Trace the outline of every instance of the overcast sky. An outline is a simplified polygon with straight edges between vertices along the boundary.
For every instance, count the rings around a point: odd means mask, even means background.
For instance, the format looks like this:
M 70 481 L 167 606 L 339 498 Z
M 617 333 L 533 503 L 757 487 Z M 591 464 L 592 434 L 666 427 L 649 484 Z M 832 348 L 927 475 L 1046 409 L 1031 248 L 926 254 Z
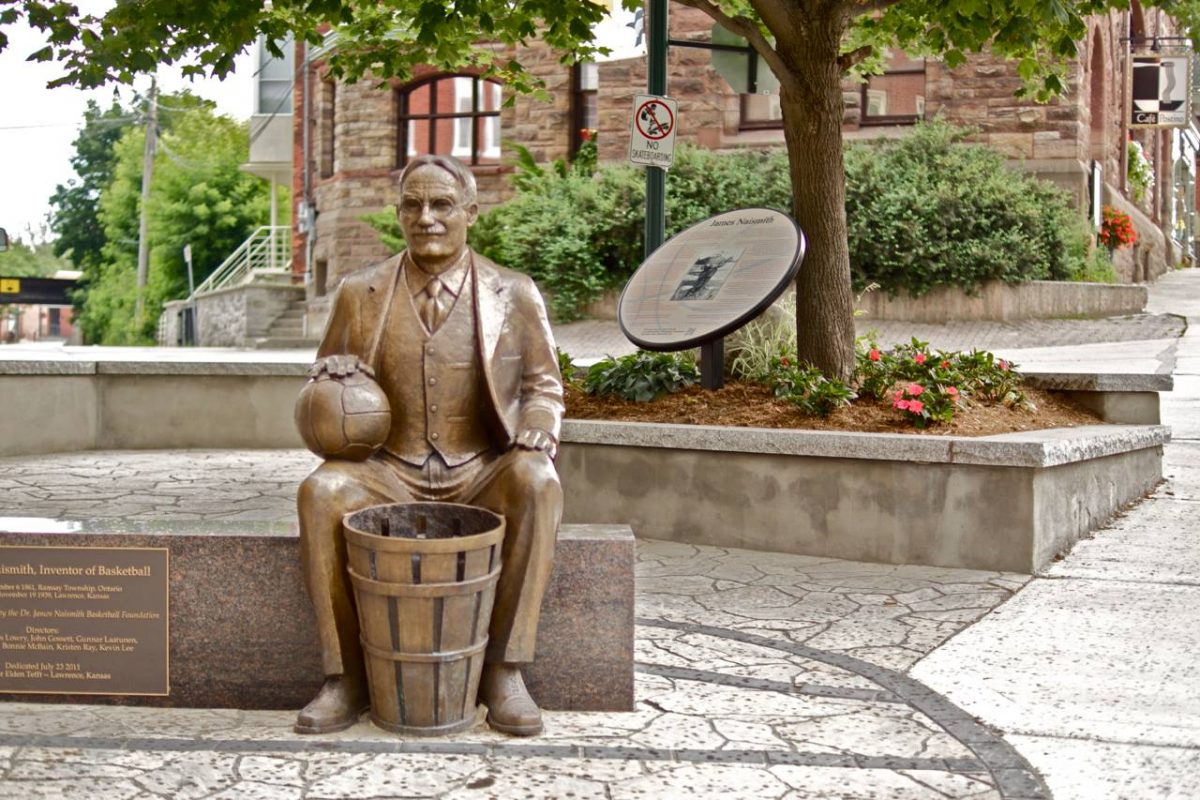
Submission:
M 77 135 L 89 97 L 107 108 L 113 97 L 113 87 L 86 92 L 66 87 L 47 90 L 46 83 L 62 75 L 58 65 L 26 63 L 25 56 L 45 45 L 40 33 L 20 26 L 5 26 L 10 43 L 0 54 L 0 224 L 11 236 L 25 240 L 27 227 L 39 232 L 49 210 L 49 199 L 57 186 L 75 177 L 69 161 L 73 151 L 71 143 Z M 238 119 L 247 119 L 252 111 L 251 53 L 240 57 L 237 70 L 224 81 L 209 80 L 189 82 L 180 75 L 178 68 L 165 68 L 158 73 L 160 90 L 167 93 L 185 88 L 216 102 L 220 111 Z M 143 92 L 149 87 L 149 78 L 139 80 L 135 86 Z M 127 104 L 132 95 L 126 88 L 121 93 Z

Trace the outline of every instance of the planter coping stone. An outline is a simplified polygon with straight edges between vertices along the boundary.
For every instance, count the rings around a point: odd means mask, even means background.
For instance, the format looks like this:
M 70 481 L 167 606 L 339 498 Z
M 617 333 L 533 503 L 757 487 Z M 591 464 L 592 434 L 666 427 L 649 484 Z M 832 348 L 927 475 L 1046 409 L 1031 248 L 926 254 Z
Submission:
M 791 430 L 566 419 L 563 424 L 563 444 L 587 444 L 873 460 L 1042 468 L 1058 466 L 1162 445 L 1171 439 L 1169 427 L 1156 425 L 1100 425 L 1021 432 L 982 437 Z

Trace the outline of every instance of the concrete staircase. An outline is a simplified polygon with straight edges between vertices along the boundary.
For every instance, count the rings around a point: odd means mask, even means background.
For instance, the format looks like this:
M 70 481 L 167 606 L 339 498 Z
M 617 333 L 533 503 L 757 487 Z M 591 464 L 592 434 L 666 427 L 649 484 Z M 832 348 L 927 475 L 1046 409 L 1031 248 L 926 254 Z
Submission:
M 272 322 L 266 337 L 256 339 L 253 344 L 254 349 L 315 349 L 320 342 L 319 331 L 306 336 L 305 331 L 306 300 L 302 298 L 291 302 L 285 311 Z

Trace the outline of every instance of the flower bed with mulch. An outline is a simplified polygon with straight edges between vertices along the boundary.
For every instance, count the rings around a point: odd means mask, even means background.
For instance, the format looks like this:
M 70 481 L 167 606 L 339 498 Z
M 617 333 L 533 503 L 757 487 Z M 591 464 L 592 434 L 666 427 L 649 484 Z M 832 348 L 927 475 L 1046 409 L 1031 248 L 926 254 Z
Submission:
M 949 422 L 918 429 L 891 403 L 863 397 L 825 417 L 807 415 L 790 402 L 777 397 L 769 387 L 759 383 L 735 381 L 718 390 L 712 391 L 693 386 L 673 394 L 667 394 L 649 402 L 632 402 L 613 396 L 600 397 L 586 394 L 576 386 L 567 386 L 567 418 L 705 425 L 941 435 L 982 436 L 1022 431 L 1101 424 L 1103 420 L 1071 403 L 1060 394 L 1025 387 L 1023 392 L 1032 408 L 1011 408 L 1001 405 L 963 405 Z

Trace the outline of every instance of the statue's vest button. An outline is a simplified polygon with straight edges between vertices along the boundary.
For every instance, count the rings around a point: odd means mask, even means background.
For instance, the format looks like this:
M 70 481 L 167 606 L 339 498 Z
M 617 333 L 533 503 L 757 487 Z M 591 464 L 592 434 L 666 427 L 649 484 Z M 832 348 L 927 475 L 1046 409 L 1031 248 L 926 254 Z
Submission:
M 431 377 L 428 381 L 429 385 L 433 386 L 437 384 L 437 380 L 435 377 Z
M 431 404 L 430 409 L 429 409 L 431 413 L 435 413 L 439 410 L 437 404 Z
M 435 441 L 439 439 L 439 434 L 438 432 L 434 432 L 430 434 L 430 438 Z

